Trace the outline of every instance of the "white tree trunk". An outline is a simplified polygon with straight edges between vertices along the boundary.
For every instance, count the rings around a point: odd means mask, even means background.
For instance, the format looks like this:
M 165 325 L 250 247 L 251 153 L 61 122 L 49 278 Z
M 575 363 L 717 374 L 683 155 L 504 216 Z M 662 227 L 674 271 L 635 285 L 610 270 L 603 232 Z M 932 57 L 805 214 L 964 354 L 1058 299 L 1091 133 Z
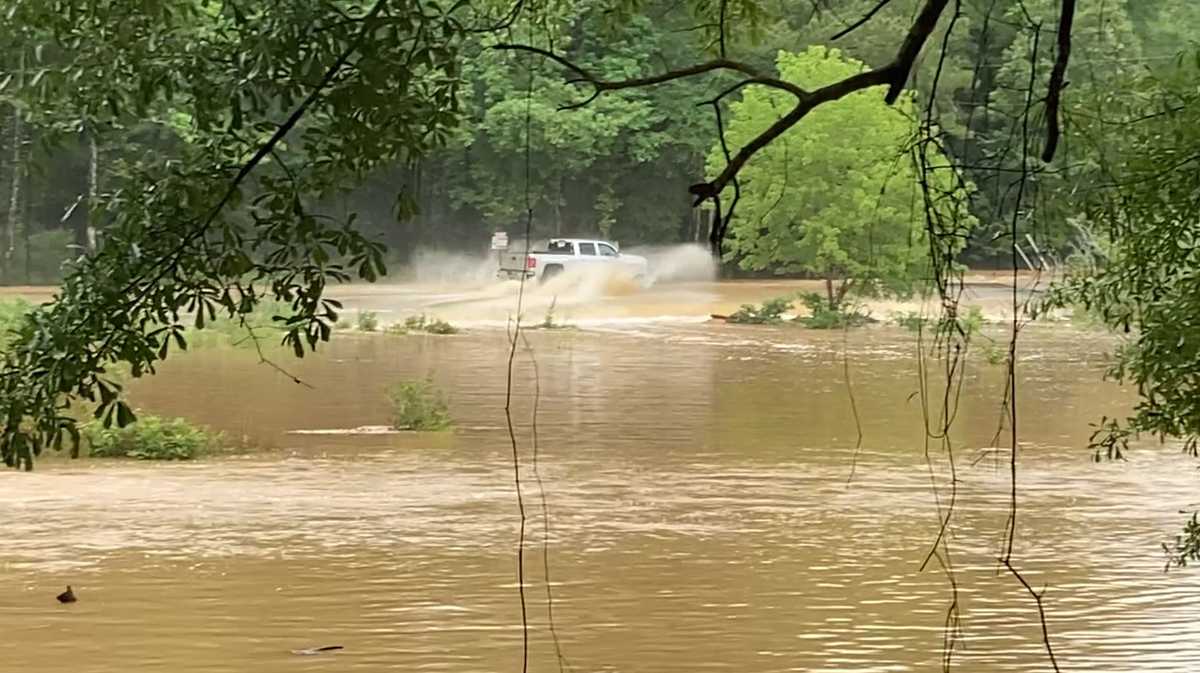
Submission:
M 99 204 L 98 168 L 99 156 L 99 147 L 95 131 L 90 125 L 84 124 L 89 152 L 89 158 L 87 182 L 87 203 L 86 216 L 76 230 L 75 242 L 84 254 L 90 254 L 96 250 L 96 214 Z
M 11 140 L 12 144 L 11 165 L 11 185 L 7 218 L 5 231 L 4 270 L 7 276 L 11 268 L 18 231 L 22 226 L 21 218 L 22 212 L 22 188 L 24 180 L 25 170 L 22 151 L 24 140 L 23 121 L 19 107 L 14 106 L 11 123 L 12 131 Z

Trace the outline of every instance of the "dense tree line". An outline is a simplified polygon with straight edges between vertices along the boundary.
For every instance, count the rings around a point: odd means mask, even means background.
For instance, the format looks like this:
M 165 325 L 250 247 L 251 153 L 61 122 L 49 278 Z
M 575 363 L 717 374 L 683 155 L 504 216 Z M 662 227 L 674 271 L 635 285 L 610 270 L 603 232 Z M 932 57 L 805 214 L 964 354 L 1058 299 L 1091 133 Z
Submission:
M 403 258 L 420 246 L 479 249 L 493 230 L 520 231 L 526 206 L 525 171 L 527 151 L 535 229 L 538 234 L 588 233 L 611 237 L 628 244 L 704 240 L 708 225 L 692 207 L 686 188 L 703 170 L 718 138 L 712 112 L 703 104 L 723 82 L 720 75 L 610 93 L 577 110 L 558 110 L 587 97 L 587 90 L 566 83 L 556 64 L 488 47 L 508 35 L 551 49 L 596 74 L 614 79 L 649 75 L 687 62 L 715 39 L 701 8 L 662 0 L 644 3 L 626 20 L 614 20 L 609 2 L 593 1 L 549 5 L 516 21 L 505 33 L 470 34 L 462 41 L 460 118 L 442 147 L 374 169 L 363 187 L 316 205 L 327 212 L 359 211 L 359 224 Z M 70 50 L 25 25 L 18 44 L 2 53 L 5 88 L 0 93 L 0 278 L 9 283 L 52 281 L 60 261 L 87 248 L 105 224 L 95 211 L 132 155 L 171 152 L 194 121 L 167 105 L 141 111 L 121 105 L 122 92 L 104 92 L 105 81 L 37 82 L 40 99 L 4 96 L 37 80 L 40 71 Z M 977 264 L 992 263 L 1008 254 L 1001 233 L 1013 212 L 1012 174 L 1020 165 L 1020 119 L 1027 104 L 1037 113 L 1044 100 L 1057 2 L 1049 0 L 965 2 L 947 41 L 948 21 L 942 21 L 924 51 L 912 82 L 915 111 L 931 104 L 949 152 L 975 187 L 970 209 L 979 223 L 963 258 Z M 1082 3 L 1077 16 L 1064 123 L 1071 128 L 1113 106 L 1130 76 L 1168 67 L 1200 29 L 1200 9 L 1186 0 Z M 744 61 L 776 73 L 777 45 L 829 45 L 870 67 L 886 62 L 919 2 L 897 0 L 843 38 L 832 37 L 875 5 L 874 0 L 853 0 L 840 3 L 733 3 L 729 49 Z M 1104 144 L 1075 141 L 1036 180 L 1037 199 L 1043 206 L 1034 229 L 1037 246 L 1063 257 L 1071 253 L 1080 236 L 1079 191 L 1092 184 L 1103 161 Z M 52 108 L 55 87 L 85 87 L 101 109 Z M 847 139 L 832 137 L 813 154 L 837 155 Z M 201 16 L 191 19 L 193 36 L 213 27 Z

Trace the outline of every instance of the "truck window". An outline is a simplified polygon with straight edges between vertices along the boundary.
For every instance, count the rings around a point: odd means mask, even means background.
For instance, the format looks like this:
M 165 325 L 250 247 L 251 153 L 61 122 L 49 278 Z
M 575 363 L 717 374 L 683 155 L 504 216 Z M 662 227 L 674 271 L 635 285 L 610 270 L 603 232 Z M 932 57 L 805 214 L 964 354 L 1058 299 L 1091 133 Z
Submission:
M 565 254 L 569 255 L 573 254 L 572 245 L 569 241 L 554 240 L 556 241 L 550 241 L 548 248 L 548 252 L 552 254 Z
M 598 244 L 599 251 L 601 256 L 608 257 L 617 257 L 618 255 L 617 251 L 611 246 L 607 244 L 603 243 Z
M 582 242 L 578 244 L 579 246 L 579 254 L 583 256 L 596 256 L 596 245 L 591 242 Z

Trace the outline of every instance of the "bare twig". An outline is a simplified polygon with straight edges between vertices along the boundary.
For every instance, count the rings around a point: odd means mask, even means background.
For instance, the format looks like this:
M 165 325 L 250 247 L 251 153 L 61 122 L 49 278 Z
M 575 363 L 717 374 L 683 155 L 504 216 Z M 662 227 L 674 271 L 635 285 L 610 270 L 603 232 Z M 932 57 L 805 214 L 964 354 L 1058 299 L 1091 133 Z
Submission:
M 1064 79 L 1070 56 L 1072 26 L 1075 10 L 1075 0 L 1062 0 L 1062 7 L 1058 26 L 1056 59 L 1051 72 L 1046 99 L 1047 138 L 1045 147 L 1041 158 L 1043 162 L 1049 162 L 1053 159 L 1061 136 L 1060 118 L 1061 91 L 1064 86 Z
M 721 58 L 724 59 L 727 57 L 726 43 L 726 24 L 728 0 L 720 0 L 719 19 L 719 53 Z
M 870 21 L 876 14 L 887 6 L 893 0 L 880 0 L 877 4 L 859 19 L 852 24 L 846 27 L 831 37 L 831 41 L 837 40 L 845 36 Z
M 315 386 L 303 380 L 273 360 L 267 357 L 262 347 L 261 340 L 263 338 L 258 335 L 255 327 L 247 321 L 245 315 L 241 315 L 239 318 L 240 325 L 246 330 L 248 339 L 253 343 L 260 363 L 269 366 L 277 372 L 288 378 L 294 383 L 305 387 L 309 389 L 316 390 Z
M 1054 671 L 1060 670 L 1051 644 L 1041 592 L 1036 591 L 1013 563 L 1012 559 L 1017 526 L 1018 502 L 1018 421 L 1016 363 L 1017 345 L 1020 328 L 1020 307 L 1018 281 L 1018 226 L 1025 189 L 1030 176 L 1027 171 L 1021 175 L 1017 188 L 1016 203 L 1010 225 L 1011 242 L 1012 296 L 1012 325 L 1009 346 L 1007 380 L 1007 405 L 1011 450 L 1009 458 L 1010 476 L 1010 490 L 1009 515 L 1006 524 L 1006 541 L 1001 563 L 1035 601 L 1038 613 L 1044 647 Z M 1027 170 L 1029 162 L 1029 119 L 1033 103 L 1033 91 L 1036 79 L 1037 61 L 1040 33 L 1040 24 L 1034 23 L 1035 28 L 1032 40 L 1030 73 L 1021 133 L 1022 149 L 1021 164 Z
M 1044 591 L 1036 591 L 1023 575 L 1012 563 L 1010 558 L 1003 559 L 1003 564 L 1018 581 L 1032 598 L 1034 599 L 1039 616 L 1040 625 L 1042 634 L 1043 644 L 1053 669 L 1057 673 L 1060 669 L 1049 636 L 1048 626 L 1043 603 Z
M 724 58 L 717 59 L 682 68 L 670 70 L 651 76 L 615 81 L 603 80 L 558 54 L 543 48 L 519 44 L 504 43 L 493 46 L 499 50 L 522 51 L 536 54 L 555 62 L 576 75 L 566 82 L 573 84 L 581 83 L 593 86 L 593 94 L 583 101 L 563 106 L 559 110 L 571 110 L 586 106 L 605 92 L 653 86 L 702 74 L 719 71 L 731 71 L 740 73 L 754 79 L 756 83 L 781 89 L 802 97 L 807 93 L 795 84 L 766 76 L 749 64 Z
M 857 464 L 863 445 L 864 436 L 856 398 L 852 382 L 848 346 L 848 325 L 843 325 L 843 374 L 849 403 L 856 429 L 856 440 L 849 474 L 845 485 L 850 485 L 855 475 Z
M 532 471 L 538 487 L 543 522 L 542 543 L 543 581 L 546 599 L 547 621 L 555 652 L 559 673 L 564 673 L 571 670 L 571 666 L 563 653 L 554 611 L 554 597 L 550 566 L 550 512 L 544 483 L 540 469 L 540 445 L 538 423 L 541 395 L 540 370 L 535 353 L 526 333 L 522 332 L 520 336 L 533 369 L 534 379 L 533 409 L 531 413 Z
M 504 409 L 507 429 L 511 445 L 511 456 L 516 500 L 519 516 L 519 532 L 516 553 L 518 590 L 522 628 L 522 673 L 528 673 L 529 663 L 529 627 L 527 601 L 525 589 L 525 574 L 524 557 L 527 517 L 522 489 L 520 455 L 512 412 L 513 382 L 513 372 L 518 340 L 521 335 L 521 326 L 526 278 L 522 273 L 518 293 L 514 326 L 507 360 L 505 405 Z M 531 190 L 531 109 L 533 93 L 533 68 L 530 66 L 526 98 L 524 152 L 525 174 L 525 194 L 526 218 L 524 236 L 525 253 L 529 252 L 533 213 Z

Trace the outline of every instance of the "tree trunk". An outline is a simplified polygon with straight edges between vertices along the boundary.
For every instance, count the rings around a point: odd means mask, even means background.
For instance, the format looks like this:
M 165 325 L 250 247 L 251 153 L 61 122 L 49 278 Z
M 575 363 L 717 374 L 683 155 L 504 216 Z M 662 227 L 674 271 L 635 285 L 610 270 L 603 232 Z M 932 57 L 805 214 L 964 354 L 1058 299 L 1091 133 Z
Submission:
M 79 220 L 74 233 L 74 242 L 82 254 L 90 254 L 95 251 L 97 223 L 96 221 L 99 204 L 98 168 L 99 156 L 98 142 L 95 131 L 90 125 L 85 123 L 84 132 L 89 152 L 89 159 L 87 181 L 87 202 L 86 217 Z
M 17 231 L 21 228 L 22 202 L 22 185 L 24 181 L 25 168 L 22 150 L 24 141 L 23 120 L 19 108 L 14 105 L 11 123 L 12 129 L 11 179 L 8 210 L 4 235 L 3 277 L 6 282 L 11 278 Z
M 24 284 L 29 285 L 33 285 L 32 273 L 31 232 L 32 227 L 31 208 L 31 198 L 29 197 L 30 187 L 28 183 L 27 175 L 25 188 L 26 196 L 22 200 L 21 235 L 24 253 Z
M 843 279 L 838 289 L 836 295 L 836 301 L 838 306 L 840 307 L 845 297 L 852 285 L 854 279 Z
M 835 298 L 835 294 L 833 286 L 833 280 L 830 276 L 825 278 L 825 283 L 828 305 L 831 310 L 837 310 L 837 299 Z
M 557 193 L 554 204 L 555 232 L 557 236 L 563 236 L 563 230 L 562 206 L 565 196 L 565 177 L 560 177 L 558 187 Z

